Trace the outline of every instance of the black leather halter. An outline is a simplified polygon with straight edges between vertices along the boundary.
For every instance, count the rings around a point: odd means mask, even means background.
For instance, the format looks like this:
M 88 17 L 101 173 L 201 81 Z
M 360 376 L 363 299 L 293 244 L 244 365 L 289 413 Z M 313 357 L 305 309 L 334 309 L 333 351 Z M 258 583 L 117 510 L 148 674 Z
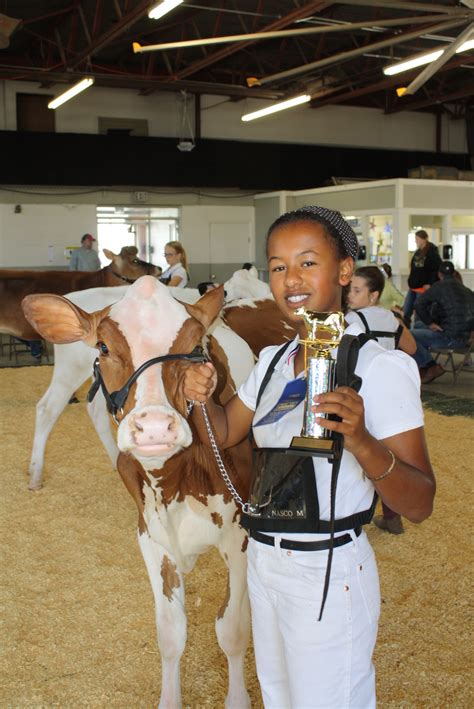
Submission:
M 117 414 L 122 411 L 128 397 L 131 386 L 135 383 L 139 376 L 149 367 L 156 364 L 174 360 L 186 360 L 193 363 L 202 363 L 210 360 L 201 346 L 197 346 L 191 353 L 184 354 L 182 353 L 162 355 L 151 359 L 142 364 L 131 376 L 123 387 L 117 391 L 109 393 L 107 389 L 100 370 L 99 358 L 96 358 L 93 368 L 93 382 L 87 395 L 88 403 L 92 402 L 100 386 L 103 393 L 109 413 L 113 416 L 114 420 L 118 423 Z

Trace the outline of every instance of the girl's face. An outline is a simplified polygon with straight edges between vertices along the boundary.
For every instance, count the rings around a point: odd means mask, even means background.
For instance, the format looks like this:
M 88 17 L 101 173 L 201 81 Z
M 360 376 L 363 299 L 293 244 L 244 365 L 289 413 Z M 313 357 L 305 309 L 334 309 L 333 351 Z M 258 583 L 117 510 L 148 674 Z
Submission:
M 375 305 L 378 299 L 379 295 L 378 291 L 370 292 L 366 279 L 360 276 L 353 276 L 351 281 L 348 299 L 350 307 L 352 310 L 368 307 Z
M 295 315 L 295 311 L 303 306 L 308 310 L 324 312 L 337 311 L 341 310 L 341 300 L 342 286 L 349 284 L 353 269 L 353 260 L 349 257 L 339 260 L 336 250 L 321 224 L 315 222 L 301 221 L 282 225 L 273 231 L 268 241 L 267 251 L 271 290 L 278 306 L 285 316 L 294 323 L 300 335 L 306 335 L 305 325 L 300 316 Z
M 179 253 L 173 248 L 167 245 L 166 244 L 164 255 L 168 264 L 168 266 L 172 266 L 180 262 L 181 258 Z

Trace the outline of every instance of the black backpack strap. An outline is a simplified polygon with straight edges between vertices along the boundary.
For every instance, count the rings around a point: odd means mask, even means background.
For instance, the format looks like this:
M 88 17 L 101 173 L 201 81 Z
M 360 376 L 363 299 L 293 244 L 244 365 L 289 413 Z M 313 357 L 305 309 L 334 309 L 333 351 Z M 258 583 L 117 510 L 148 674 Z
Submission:
M 355 373 L 360 348 L 372 338 L 364 332 L 356 336 L 347 334 L 342 336 L 338 349 L 336 364 L 336 380 L 338 386 L 349 386 L 358 392 L 363 381 Z
M 276 365 L 293 340 L 289 340 L 277 350 L 269 365 L 262 381 L 258 392 L 256 401 L 255 410 L 257 409 L 264 391 L 270 380 Z
M 400 338 L 401 338 L 403 331 L 403 326 L 404 325 L 400 324 L 395 333 L 395 348 L 398 349 L 399 349 Z
M 366 333 L 370 335 L 371 333 L 370 326 L 369 328 L 368 322 L 364 314 L 359 311 L 355 310 L 356 311 L 352 311 L 357 314 L 361 321 L 364 326 Z

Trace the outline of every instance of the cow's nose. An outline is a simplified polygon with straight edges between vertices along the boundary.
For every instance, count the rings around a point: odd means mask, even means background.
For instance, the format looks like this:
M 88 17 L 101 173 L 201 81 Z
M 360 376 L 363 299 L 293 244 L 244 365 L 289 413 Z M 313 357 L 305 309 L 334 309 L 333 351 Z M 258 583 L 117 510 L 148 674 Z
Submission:
M 135 443 L 138 447 L 172 444 L 176 441 L 177 435 L 177 423 L 174 415 L 155 410 L 149 411 L 137 412 L 132 418 L 130 423 Z

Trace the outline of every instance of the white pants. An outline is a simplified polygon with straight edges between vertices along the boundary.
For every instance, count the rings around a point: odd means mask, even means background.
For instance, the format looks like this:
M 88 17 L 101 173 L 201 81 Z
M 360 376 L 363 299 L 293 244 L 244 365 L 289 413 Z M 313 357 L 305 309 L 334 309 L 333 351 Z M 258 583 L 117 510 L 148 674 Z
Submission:
M 353 534 L 353 542 L 334 549 L 330 586 L 322 619 L 318 621 L 325 575 L 328 552 L 296 552 L 265 545 L 250 539 L 248 547 L 248 582 L 252 614 L 252 626 L 257 672 L 266 709 L 308 709 L 316 707 L 327 709 L 370 709 L 375 707 L 375 677 L 372 655 L 376 639 L 380 605 L 378 574 L 374 555 L 365 533 L 356 538 Z

